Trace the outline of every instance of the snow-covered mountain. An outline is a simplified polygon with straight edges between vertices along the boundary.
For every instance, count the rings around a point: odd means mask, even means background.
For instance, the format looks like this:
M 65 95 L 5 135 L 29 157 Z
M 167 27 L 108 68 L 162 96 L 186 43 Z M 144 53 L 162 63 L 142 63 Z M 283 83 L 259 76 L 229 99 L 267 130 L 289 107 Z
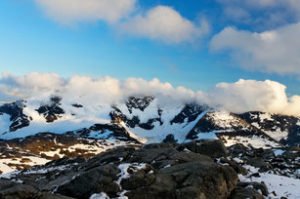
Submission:
M 240 142 L 246 144 L 250 144 L 255 147 L 262 147 L 288 145 L 296 145 L 300 144 L 300 119 L 296 117 L 259 112 L 249 112 L 236 114 L 224 111 L 215 110 L 207 106 L 194 103 L 165 103 L 161 104 L 155 97 L 149 96 L 130 97 L 122 102 L 114 104 L 84 104 L 75 102 L 71 103 L 57 96 L 52 96 L 50 99 L 42 101 L 35 100 L 19 101 L 4 104 L 0 106 L 0 139 L 7 140 L 18 138 L 23 138 L 44 132 L 58 134 L 73 133 L 85 138 L 102 139 L 115 138 L 113 139 L 135 141 L 141 143 L 147 143 L 160 142 L 172 135 L 177 142 L 181 142 L 198 139 L 214 139 L 219 138 L 223 140 L 229 145 Z

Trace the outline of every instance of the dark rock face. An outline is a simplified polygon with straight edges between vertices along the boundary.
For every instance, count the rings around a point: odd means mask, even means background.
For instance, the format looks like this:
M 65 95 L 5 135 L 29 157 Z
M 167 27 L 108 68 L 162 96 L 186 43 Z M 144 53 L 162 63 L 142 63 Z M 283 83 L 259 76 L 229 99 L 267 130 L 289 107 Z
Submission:
M 218 118 L 217 113 L 213 112 L 208 112 L 204 117 L 200 119 L 191 131 L 187 134 L 187 138 L 190 139 L 197 139 L 199 133 L 205 133 L 217 131 L 219 136 L 220 135 L 234 135 L 232 136 L 238 135 L 242 136 L 261 135 L 265 135 L 257 129 L 252 126 L 245 121 L 234 114 L 229 114 L 228 117 L 232 117 L 231 121 L 227 118 L 226 120 Z
M 168 134 L 170 135 L 167 135 L 165 139 L 164 138 L 163 143 L 177 143 L 177 141 L 174 136 L 173 134 Z
M 239 114 L 239 118 L 240 117 L 246 121 L 251 124 L 256 124 L 261 130 L 265 131 L 274 132 L 277 130 L 284 131 L 288 132 L 288 137 L 285 139 L 281 140 L 281 143 L 291 145 L 291 146 L 296 145 L 300 145 L 300 119 L 296 117 L 292 116 L 283 115 L 277 114 L 270 114 L 270 118 L 265 118 L 264 115 L 268 113 L 258 112 L 245 112 L 247 113 Z
M 124 114 L 123 114 L 121 110 L 115 106 L 112 106 L 113 110 L 113 111 L 110 112 L 110 116 L 113 123 L 125 122 L 127 126 L 128 126 L 131 128 L 139 127 L 146 130 L 152 130 L 154 127 L 154 123 L 158 122 L 161 126 L 163 123 L 163 122 L 161 118 L 162 110 L 158 109 L 157 113 L 158 115 L 157 117 L 148 119 L 148 121 L 143 123 L 140 120 L 138 116 L 134 115 L 131 117 L 130 118 Z
M 117 123 L 108 123 L 106 124 L 95 124 L 89 128 L 85 128 L 74 131 L 66 132 L 66 134 L 75 135 L 82 138 L 86 138 L 100 140 L 106 140 L 112 138 L 123 141 L 134 142 L 139 143 L 139 141 L 131 137 L 128 131 L 121 125 Z
M 120 109 L 114 106 L 113 107 L 112 106 L 113 110 L 113 111 L 110 112 L 110 117 L 113 123 L 116 123 L 125 122 L 127 126 L 130 126 L 128 127 L 133 128 L 139 125 L 140 124 L 140 120 L 137 116 L 133 116 L 130 120 L 125 114 L 124 115 Z
M 284 141 L 282 142 L 291 146 L 300 146 L 300 126 L 298 125 L 294 126 L 292 126 L 288 128 L 288 131 L 289 133 L 287 138 L 286 141 Z
M 0 115 L 5 114 L 11 115 L 10 116 L 10 120 L 11 122 L 9 131 L 15 131 L 22 128 L 30 125 L 30 120 L 32 119 L 23 113 L 23 109 L 25 106 L 25 102 L 23 101 L 18 101 L 9 104 L 5 104 L 1 106 L 0 107 Z
M 125 103 L 128 110 L 130 114 L 132 114 L 131 116 L 126 116 L 118 107 L 114 106 L 112 106 L 112 111 L 110 112 L 110 116 L 113 123 L 125 122 L 130 128 L 132 128 L 139 127 L 146 130 L 152 130 L 154 127 L 154 123 L 158 122 L 161 126 L 163 123 L 161 117 L 163 110 L 162 110 L 158 108 L 157 113 L 157 117 L 147 119 L 149 120 L 147 121 L 142 123 L 137 115 L 134 115 L 133 112 L 134 109 L 141 110 L 139 111 L 144 111 L 150 104 L 155 98 L 150 96 L 140 97 L 133 97 L 133 96 L 128 98 L 128 99 Z
M 73 107 L 78 108 L 83 108 L 83 105 L 75 103 L 76 104 L 72 104 Z
M 126 102 L 126 105 L 128 109 L 129 112 L 132 113 L 132 110 L 135 109 L 140 109 L 138 110 L 144 111 L 150 104 L 154 99 L 155 98 L 151 96 L 137 97 L 131 96 L 131 98 L 130 96 Z
M 204 112 L 207 108 L 196 104 L 187 104 L 178 115 L 175 116 L 170 122 L 170 124 L 179 123 L 184 123 L 187 119 L 187 122 L 191 122 L 196 120 L 199 115 Z
M 98 155 L 90 159 L 85 160 L 81 159 L 62 159 L 51 162 L 44 166 L 36 167 L 30 170 L 15 174 L 10 181 L 0 180 L 0 193 L 3 198 L 9 198 L 11 193 L 9 190 L 7 183 L 14 183 L 14 194 L 22 193 L 24 199 L 28 196 L 34 198 L 46 198 L 45 194 L 54 198 L 58 198 L 61 196 L 84 199 L 89 197 L 95 193 L 106 193 L 109 197 L 114 198 L 124 195 L 131 199 L 146 199 L 150 198 L 165 199 L 181 198 L 184 199 L 196 199 L 194 198 L 207 199 L 214 198 L 219 199 L 228 198 L 235 189 L 238 182 L 237 173 L 229 166 L 225 166 L 215 163 L 210 157 L 183 149 L 178 145 L 163 143 L 157 144 L 147 145 L 141 148 L 136 146 L 129 146 L 114 149 Z M 14 198 L 19 198 L 15 194 Z
M 133 138 L 131 138 L 129 134 L 125 128 L 117 124 L 96 124 L 91 127 L 90 127 L 88 132 L 90 133 L 92 131 L 97 131 L 100 133 L 98 134 L 104 133 L 108 131 L 112 133 L 106 137 L 103 138 L 106 139 L 107 139 L 111 137 L 114 137 L 120 140 L 131 141 L 139 142 Z M 81 136 L 84 136 L 82 133 Z
M 50 123 L 55 121 L 56 120 L 61 117 L 61 115 L 65 113 L 63 109 L 60 107 L 60 103 L 62 99 L 60 97 L 56 96 L 50 98 L 50 104 L 41 106 L 36 110 L 39 114 L 44 116 L 46 120 L 46 122 Z

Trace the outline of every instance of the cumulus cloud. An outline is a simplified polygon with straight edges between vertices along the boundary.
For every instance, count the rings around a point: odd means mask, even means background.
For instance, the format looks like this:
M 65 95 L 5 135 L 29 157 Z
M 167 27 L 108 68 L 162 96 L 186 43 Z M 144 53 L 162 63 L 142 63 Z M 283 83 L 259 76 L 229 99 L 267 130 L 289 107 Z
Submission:
M 74 23 L 84 21 L 95 21 L 102 20 L 110 23 L 114 23 L 129 15 L 135 8 L 136 0 L 35 0 L 38 5 L 43 9 L 48 16 L 61 23 L 66 24 Z
M 240 30 L 232 27 L 228 27 L 213 37 L 210 47 L 214 52 L 223 51 L 228 52 L 232 57 L 236 61 L 243 67 L 252 70 L 281 74 L 300 75 L 300 56 L 299 58 L 300 44 L 299 36 L 300 34 L 300 22 L 269 31 L 259 32 L 261 33 Z
M 206 34 L 209 32 L 209 26 L 207 21 L 203 20 L 198 24 L 194 23 L 180 15 L 177 11 L 170 7 L 166 6 L 156 6 L 148 11 L 132 18 L 120 26 L 121 30 L 127 33 L 141 37 L 151 38 L 151 39 L 163 41 L 169 43 L 179 43 L 194 40 L 194 39 Z
M 300 105 L 299 96 L 288 97 L 286 93 L 286 86 L 276 82 L 268 80 L 264 81 L 246 80 L 242 79 L 234 83 L 220 83 L 216 85 L 215 89 L 206 95 L 209 101 L 213 106 L 223 108 L 230 111 L 235 112 L 243 112 L 251 110 L 256 111 L 264 111 L 274 113 L 280 113 L 296 115 L 300 115 Z
M 167 6 L 158 6 L 151 8 L 148 10 L 137 9 L 137 0 L 35 0 L 38 6 L 51 18 L 60 23 L 68 25 L 80 22 L 93 21 L 103 21 L 112 25 L 117 31 L 128 34 L 145 38 L 162 41 L 166 43 L 179 43 L 193 40 L 209 32 L 209 24 L 205 19 L 199 20 L 199 23 L 195 23 L 185 18 L 178 12 L 172 8 Z
M 296 0 L 216 0 L 223 6 L 223 11 L 227 19 L 232 20 L 230 21 L 253 25 L 263 28 L 261 27 L 267 28 L 276 27 L 290 23 L 299 21 L 300 17 L 300 1 Z
M 235 83 L 222 83 L 217 85 L 215 91 L 213 91 L 217 94 L 213 97 L 219 97 L 227 100 L 222 102 L 222 107 L 223 107 L 234 112 L 242 112 L 250 110 L 264 111 L 266 112 L 283 114 L 300 116 L 300 96 L 298 95 L 288 96 L 286 92 L 286 86 L 280 83 L 268 80 L 264 81 L 246 80 L 240 80 Z M 236 103 L 236 107 L 232 105 Z M 222 94 L 227 93 L 224 95 Z
M 171 106 L 186 103 L 196 102 L 201 104 L 205 104 L 212 107 L 238 113 L 248 111 L 262 111 L 300 116 L 300 95 L 288 96 L 286 92 L 286 86 L 276 82 L 268 80 L 264 81 L 246 80 L 240 80 L 234 83 L 219 83 L 210 92 L 194 91 L 184 87 L 175 87 L 167 82 L 162 82 L 158 79 L 146 80 L 139 78 L 129 78 L 125 80 L 120 80 L 110 77 L 93 78 L 86 76 L 74 76 L 68 79 L 62 78 L 55 74 L 32 73 L 24 76 L 17 76 L 9 74 L 5 74 L 0 77 L 0 101 L 23 99 L 39 101 L 48 101 L 50 96 L 57 95 L 63 98 L 64 103 L 78 103 L 92 107 L 106 107 L 125 100 L 130 96 L 155 96 L 160 105 Z

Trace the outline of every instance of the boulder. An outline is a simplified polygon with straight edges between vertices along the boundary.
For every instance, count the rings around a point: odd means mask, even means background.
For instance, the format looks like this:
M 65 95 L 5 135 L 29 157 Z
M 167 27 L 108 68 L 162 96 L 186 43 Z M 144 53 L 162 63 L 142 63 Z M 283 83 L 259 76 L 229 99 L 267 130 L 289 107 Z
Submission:
M 210 162 L 203 162 L 197 161 L 195 162 L 189 162 L 162 169 L 158 171 L 155 177 L 155 181 L 149 186 L 141 186 L 135 190 L 131 190 L 126 194 L 129 198 L 134 199 L 146 199 L 150 198 L 163 199 L 171 199 L 176 198 L 181 199 L 192 199 L 199 198 L 204 199 L 217 198 L 224 199 L 228 197 L 234 188 L 237 183 L 238 179 L 236 172 L 230 167 L 224 166 L 219 166 L 214 163 Z
M 195 153 L 198 153 L 209 156 L 209 157 L 214 158 L 226 157 L 227 155 L 227 150 L 223 142 L 219 140 L 209 140 L 205 141 L 196 141 L 180 145 L 181 148 L 186 148 L 191 151 Z
M 57 187 L 56 193 L 77 198 L 87 198 L 94 193 L 98 193 L 102 192 L 109 193 L 116 193 L 120 191 L 120 189 L 116 182 L 118 178 L 119 170 L 116 166 L 108 164 L 104 166 L 100 166 L 78 174 L 78 175 L 61 185 Z
M 240 182 L 232 193 L 230 197 L 230 199 L 241 199 L 245 198 L 258 199 L 264 199 L 264 196 L 268 196 L 269 193 L 267 188 L 265 184 L 264 183 L 252 182 Z
M 35 188 L 31 186 L 13 182 L 6 180 L 0 180 L 0 198 L 3 199 L 30 199 L 35 198 L 38 194 L 38 190 Z
M 252 199 L 264 199 L 263 195 L 258 192 L 254 189 L 250 187 L 237 187 L 233 192 L 231 196 L 230 195 L 230 199 L 249 199 L 247 198 Z
M 192 161 L 196 161 L 213 162 L 213 161 L 210 157 L 203 155 L 191 152 L 192 153 L 181 151 L 176 150 L 176 148 L 172 147 L 168 144 L 163 144 L 161 145 L 151 145 L 151 147 L 145 147 L 141 149 L 134 152 L 128 160 L 128 161 L 133 163 L 136 162 L 146 163 L 151 164 L 154 168 L 159 169 L 169 166 Z

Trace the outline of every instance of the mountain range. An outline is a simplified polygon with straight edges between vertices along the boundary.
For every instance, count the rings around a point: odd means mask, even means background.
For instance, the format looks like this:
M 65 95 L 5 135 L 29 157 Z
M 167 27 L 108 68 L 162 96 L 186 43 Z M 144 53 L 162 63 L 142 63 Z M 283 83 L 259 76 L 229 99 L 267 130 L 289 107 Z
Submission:
M 275 146 L 287 145 L 291 146 L 300 144 L 300 117 L 291 116 L 254 111 L 242 113 L 233 113 L 222 110 L 217 110 L 208 106 L 195 103 L 167 104 L 159 104 L 155 97 L 150 96 L 130 97 L 120 104 L 104 105 L 91 104 L 83 105 L 75 102 L 71 104 L 64 103 L 62 98 L 58 96 L 52 96 L 46 101 L 28 101 L 22 100 L 4 104 L 0 106 L 0 139 L 7 140 L 18 138 L 24 138 L 44 132 L 57 134 L 74 133 L 84 137 L 100 139 L 114 138 L 124 140 L 130 140 L 145 143 L 162 142 L 167 136 L 171 136 L 179 142 L 198 139 L 214 139 L 219 138 L 230 144 L 237 142 L 248 143 L 255 147 L 263 146 L 267 147 L 268 145 Z

